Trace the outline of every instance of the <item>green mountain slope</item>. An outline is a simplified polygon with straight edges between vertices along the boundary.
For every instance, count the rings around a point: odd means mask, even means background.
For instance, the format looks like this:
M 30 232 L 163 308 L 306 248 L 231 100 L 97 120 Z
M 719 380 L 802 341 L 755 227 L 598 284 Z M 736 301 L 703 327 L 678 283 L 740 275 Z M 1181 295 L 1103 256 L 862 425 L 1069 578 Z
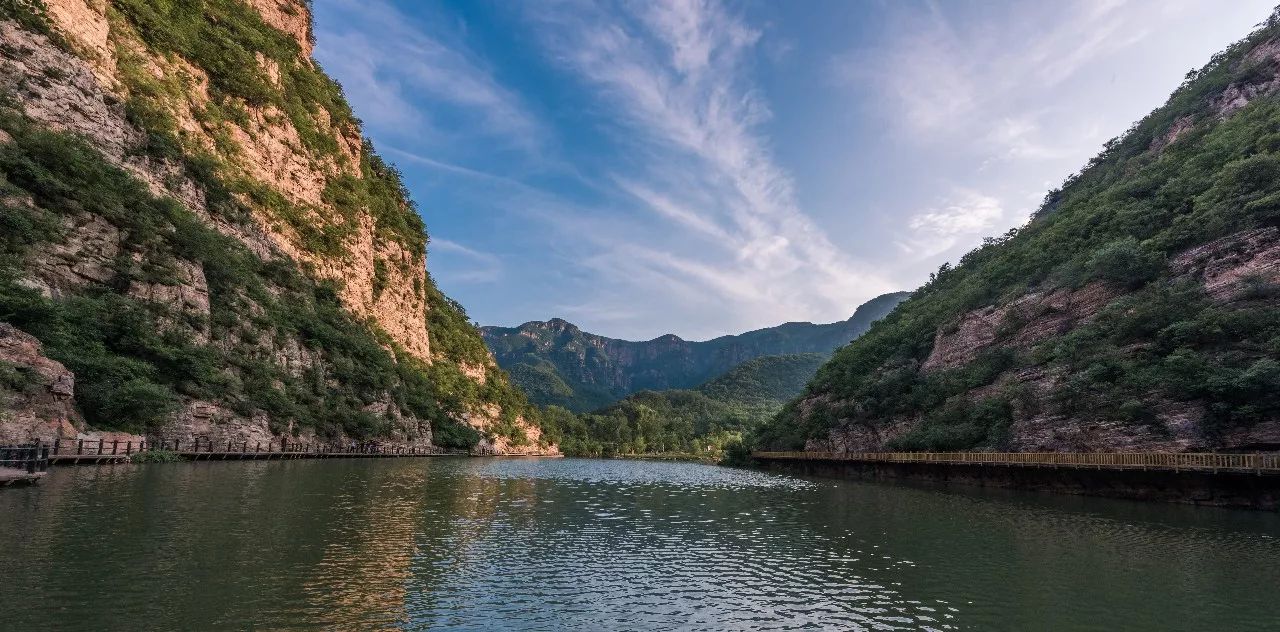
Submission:
M 952 266 L 944 266 L 892 314 L 826 363 L 804 393 L 758 433 L 759 447 L 864 450 L 898 449 L 1127 450 L 1280 449 L 1280 147 L 1280 31 L 1276 17 L 1192 74 L 1164 105 L 1141 120 L 1050 195 L 1027 226 L 988 241 Z
M 819 353 L 766 356 L 748 361 L 694 389 L 713 399 L 726 402 L 737 402 L 742 404 L 771 406 L 785 402 L 800 393 L 828 356 Z
M 480 330 L 497 361 L 528 394 L 532 402 L 542 405 L 557 405 L 579 412 L 597 409 L 636 391 L 649 390 L 686 389 L 719 375 L 744 362 L 762 356 L 803 353 L 828 353 L 852 340 L 908 296 L 905 292 L 882 295 L 859 307 L 849 320 L 829 324 L 791 323 L 695 343 L 670 334 L 643 343 L 614 339 L 588 333 L 561 319 L 526 323 L 516 328 L 484 327 Z
M 688 390 L 640 391 L 600 410 L 575 416 L 561 408 L 552 408 L 546 413 L 549 436 L 554 436 L 566 454 L 594 455 L 615 453 L 682 452 L 699 454 L 718 451 L 726 442 L 736 440 L 777 412 L 787 400 L 799 393 L 827 358 L 827 354 L 809 353 L 769 356 L 753 359 L 693 389 Z
M 440 292 L 424 268 L 428 235 L 398 173 L 375 153 L 339 88 L 311 58 L 309 5 L 301 0 L 247 3 L 238 0 L 116 1 L 66 4 L 51 12 L 37 0 L 0 1 L 0 324 L 0 442 L 73 437 L 84 431 L 121 431 L 188 441 L 194 437 L 252 445 L 285 435 L 296 441 L 375 439 L 420 447 L 445 446 L 519 452 L 540 451 L 536 412 L 494 363 L 461 307 Z

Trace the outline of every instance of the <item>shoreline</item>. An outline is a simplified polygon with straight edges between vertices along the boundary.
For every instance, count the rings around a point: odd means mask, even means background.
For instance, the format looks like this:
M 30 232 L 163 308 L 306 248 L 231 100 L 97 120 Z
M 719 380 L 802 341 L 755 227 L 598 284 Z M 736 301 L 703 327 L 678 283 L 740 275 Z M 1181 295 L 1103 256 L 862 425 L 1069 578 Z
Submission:
M 1232 471 L 1095 468 L 1043 465 L 1001 465 L 970 463 L 758 459 L 753 466 L 759 470 L 849 480 L 891 481 L 900 480 L 923 481 L 941 486 L 984 487 L 1006 488 L 1066 495 L 1087 496 L 1212 507 L 1247 509 L 1273 512 L 1280 511 L 1280 473 Z

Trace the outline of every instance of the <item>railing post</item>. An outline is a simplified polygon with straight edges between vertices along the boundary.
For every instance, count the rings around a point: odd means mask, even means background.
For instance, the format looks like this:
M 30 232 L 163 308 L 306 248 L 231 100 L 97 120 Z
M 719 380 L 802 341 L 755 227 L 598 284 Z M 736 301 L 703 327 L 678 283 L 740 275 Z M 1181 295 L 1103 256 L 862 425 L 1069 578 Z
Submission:
M 77 455 L 82 455 L 83 453 L 83 439 L 78 439 L 77 442 Z

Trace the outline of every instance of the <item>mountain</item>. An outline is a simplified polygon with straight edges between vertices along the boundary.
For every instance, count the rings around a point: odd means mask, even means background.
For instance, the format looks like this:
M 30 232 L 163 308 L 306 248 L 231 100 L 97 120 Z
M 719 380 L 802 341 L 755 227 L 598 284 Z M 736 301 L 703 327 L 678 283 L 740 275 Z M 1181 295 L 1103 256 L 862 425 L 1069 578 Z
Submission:
M 0 442 L 74 437 L 86 432 L 119 431 L 155 436 L 257 442 L 288 435 L 296 441 L 370 439 L 424 447 L 434 445 L 511 452 L 554 451 L 540 438 L 536 412 L 496 365 L 460 306 L 440 293 L 425 268 L 427 233 L 397 171 L 377 155 L 337 85 L 313 61 L 309 3 L 302 0 L 12 0 L 0 3 L 0 326 Z
M 1174 451 L 1280 449 L 1280 101 L 1280 20 L 1275 15 L 1256 31 L 1189 75 L 1168 101 L 1111 142 L 1077 174 L 1051 193 L 1027 225 L 990 240 L 937 273 L 894 311 L 824 365 L 806 391 L 757 433 L 756 446 L 777 449 L 853 450 Z
M 716 452 L 728 442 L 735 441 L 780 410 L 787 401 L 801 392 L 828 355 L 819 353 L 768 356 L 752 359 L 695 388 L 637 392 L 599 410 L 575 416 L 558 406 L 546 412 L 546 431 L 569 455 L 596 455 L 616 453 L 673 452 L 699 453 Z
M 794 322 L 735 335 L 729 335 L 702 342 L 690 342 L 670 334 L 642 342 L 618 340 L 589 333 L 562 319 L 529 322 L 514 328 L 481 327 L 484 339 L 499 364 L 537 405 L 558 405 L 576 412 L 594 410 L 640 390 L 688 389 L 714 377 L 746 361 L 763 356 L 802 353 L 829 353 L 860 335 L 909 295 L 902 292 L 882 295 L 860 306 L 849 320 L 827 324 Z

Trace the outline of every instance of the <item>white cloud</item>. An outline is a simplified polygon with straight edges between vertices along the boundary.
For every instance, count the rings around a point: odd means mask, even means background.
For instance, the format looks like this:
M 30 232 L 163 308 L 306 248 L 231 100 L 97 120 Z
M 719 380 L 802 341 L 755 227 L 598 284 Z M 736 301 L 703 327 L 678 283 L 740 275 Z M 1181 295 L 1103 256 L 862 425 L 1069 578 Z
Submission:
M 910 236 L 898 242 L 899 247 L 906 253 L 914 257 L 923 259 L 947 252 L 961 242 L 974 242 L 979 237 L 991 234 L 1006 218 L 1006 212 L 997 198 L 974 191 L 962 189 L 954 192 L 950 198 L 938 206 L 924 211 L 911 217 L 906 225 L 911 232 Z
M 1267 13 L 1256 0 L 1217 5 L 1189 0 L 1073 0 L 1069 2 L 1000 5 L 892 4 L 879 41 L 859 41 L 859 48 L 835 54 L 827 70 L 843 97 L 862 106 L 859 113 L 886 120 L 889 139 L 921 166 L 904 177 L 919 194 L 886 211 L 902 221 L 891 229 L 898 247 L 922 267 L 976 246 L 982 238 L 1023 222 L 1045 193 L 1100 150 L 1102 143 L 1160 104 L 1190 66 L 1201 64 L 1233 38 L 1244 34 L 1238 23 Z M 936 196 L 940 201 L 929 206 L 920 202 Z M 1026 192 L 1047 182 L 1039 193 Z
M 966 137 L 976 148 L 1005 159 L 1052 159 L 1097 147 L 1104 138 L 1080 133 L 1086 129 L 1060 129 L 1061 110 L 1042 98 L 1047 93 L 1072 90 L 1067 84 L 1087 67 L 1134 47 L 1150 35 L 1153 22 L 1152 4 L 1119 0 L 1089 0 L 1051 5 L 1014 5 L 1011 11 L 991 14 L 971 12 L 956 20 L 935 4 L 927 14 L 901 12 L 890 30 L 889 46 L 869 52 L 847 52 L 834 57 L 832 68 L 837 81 L 861 87 L 873 87 L 884 95 L 885 113 L 904 130 L 923 142 L 934 143 Z M 1163 11 L 1176 13 L 1184 2 L 1174 0 Z
M 668 240 L 640 242 L 640 235 L 607 230 L 590 238 L 610 252 L 607 258 L 587 258 L 586 264 L 643 294 L 674 286 L 688 289 L 692 301 L 718 306 L 739 322 L 763 326 L 790 319 L 845 319 L 858 302 L 891 288 L 884 279 L 838 249 L 797 205 L 790 175 L 776 164 L 760 126 L 770 115 L 768 104 L 751 80 L 751 67 L 763 34 L 715 1 L 669 1 L 604 6 L 584 3 L 550 6 L 532 16 L 553 61 L 574 75 L 608 107 L 606 124 L 617 128 L 634 161 L 619 160 L 611 175 L 620 193 L 649 212 L 651 218 L 669 223 Z
M 441 253 L 450 257 L 452 261 L 442 262 L 443 272 L 439 272 L 435 264 L 431 266 L 432 271 L 441 277 L 453 282 L 474 283 L 486 283 L 498 281 L 503 275 L 503 268 L 501 260 L 493 254 L 480 251 L 446 239 L 432 238 L 428 248 L 430 260 L 430 253 Z
M 465 120 L 467 133 L 479 133 L 532 149 L 544 133 L 517 94 L 502 86 L 487 63 L 449 33 L 432 34 L 432 25 L 406 14 L 385 0 L 328 0 L 315 8 L 322 13 L 316 56 L 332 74 L 343 78 L 345 91 L 360 115 L 370 125 L 405 135 L 414 131 L 434 137 L 449 137 L 459 124 L 451 118 L 448 123 L 430 117 L 448 115 Z

